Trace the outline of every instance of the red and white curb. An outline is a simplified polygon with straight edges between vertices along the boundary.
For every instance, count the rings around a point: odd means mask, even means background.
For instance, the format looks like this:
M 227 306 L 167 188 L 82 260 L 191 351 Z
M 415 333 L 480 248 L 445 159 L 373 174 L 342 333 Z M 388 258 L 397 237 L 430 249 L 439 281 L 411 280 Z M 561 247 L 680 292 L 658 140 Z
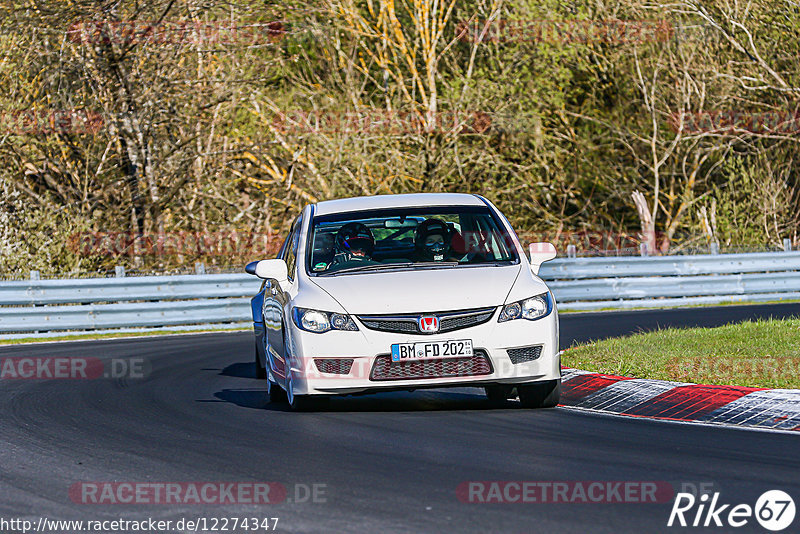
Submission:
M 561 405 L 622 415 L 679 421 L 724 424 L 777 430 L 800 431 L 800 389 L 775 389 L 696 384 L 625 377 L 564 368 L 562 372 Z

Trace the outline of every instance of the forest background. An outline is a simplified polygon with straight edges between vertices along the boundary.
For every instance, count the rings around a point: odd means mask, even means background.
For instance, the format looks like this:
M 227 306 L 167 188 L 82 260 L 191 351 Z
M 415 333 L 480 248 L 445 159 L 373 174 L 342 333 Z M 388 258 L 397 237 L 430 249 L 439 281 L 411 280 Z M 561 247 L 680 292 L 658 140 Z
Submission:
M 776 249 L 787 239 L 797 248 L 800 222 L 800 179 L 793 160 L 800 157 L 800 4 L 786 0 L 721 1 L 365 0 L 224 1 L 220 0 L 3 0 L 0 10 L 0 274 L 112 272 L 117 264 L 141 273 L 179 271 L 200 261 L 212 269 L 241 268 L 242 263 L 276 251 L 290 222 L 307 203 L 346 196 L 439 191 L 480 193 L 504 210 L 525 241 L 552 240 L 561 252 L 571 243 L 583 254 L 637 254 L 643 242 L 653 254 Z

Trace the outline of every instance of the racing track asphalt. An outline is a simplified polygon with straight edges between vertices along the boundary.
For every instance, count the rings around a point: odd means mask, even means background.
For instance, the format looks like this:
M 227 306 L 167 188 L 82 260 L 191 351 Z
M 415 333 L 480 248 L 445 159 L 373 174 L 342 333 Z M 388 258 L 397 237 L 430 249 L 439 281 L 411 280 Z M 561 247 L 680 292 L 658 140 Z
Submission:
M 279 517 L 278 532 L 542 532 L 593 533 L 698 531 L 702 528 L 666 528 L 671 502 L 656 504 L 475 504 L 458 501 L 455 489 L 464 481 L 667 481 L 677 490 L 685 483 L 712 483 L 724 503 L 755 505 L 756 498 L 769 488 L 787 491 L 800 504 L 800 438 L 794 435 L 606 416 L 564 408 L 524 411 L 511 402 L 500 408 L 491 408 L 479 390 L 469 388 L 395 393 L 335 399 L 329 412 L 297 414 L 267 403 L 262 383 L 253 377 L 251 333 L 234 333 L 87 342 L 54 343 L 0 348 L 0 356 L 90 356 L 100 358 L 144 358 L 153 368 L 146 379 L 52 380 L 0 380 L 0 518 L 115 519 L 245 516 Z M 156 482 L 191 481 L 278 481 L 288 488 L 291 501 L 297 484 L 325 484 L 319 502 L 286 502 L 268 505 L 88 505 L 71 502 L 67 489 L 77 481 Z M 666 325 L 713 325 L 755 316 L 797 314 L 798 304 L 569 315 L 562 315 L 562 343 L 601 337 Z M 741 532 L 766 532 L 752 520 Z

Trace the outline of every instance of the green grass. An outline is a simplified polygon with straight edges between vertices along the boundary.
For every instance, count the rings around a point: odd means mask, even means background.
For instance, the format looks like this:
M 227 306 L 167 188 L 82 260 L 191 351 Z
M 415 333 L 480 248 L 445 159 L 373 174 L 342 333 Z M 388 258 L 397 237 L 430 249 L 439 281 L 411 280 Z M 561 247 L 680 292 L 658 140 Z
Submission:
M 42 343 L 64 341 L 96 340 L 109 339 L 172 335 L 187 335 L 205 333 L 216 333 L 246 331 L 246 329 L 236 327 L 228 329 L 190 330 L 157 330 L 145 332 L 127 332 L 96 334 L 89 333 L 85 334 L 68 335 L 49 337 L 34 337 L 4 340 L 0 340 L 0 345 L 10 345 L 34 343 Z
M 717 328 L 667 329 L 598 341 L 570 348 L 563 355 L 562 364 L 569 367 L 615 375 L 708 384 L 800 389 L 800 317 L 782 320 L 760 320 L 731 324 Z

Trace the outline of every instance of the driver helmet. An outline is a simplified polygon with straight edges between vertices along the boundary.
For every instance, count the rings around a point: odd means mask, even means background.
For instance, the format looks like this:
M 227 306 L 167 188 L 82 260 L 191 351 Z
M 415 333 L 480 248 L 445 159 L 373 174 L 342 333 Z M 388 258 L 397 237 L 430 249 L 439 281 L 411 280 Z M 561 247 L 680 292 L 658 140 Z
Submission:
M 434 261 L 440 261 L 444 260 L 450 248 L 451 232 L 449 227 L 444 221 L 437 219 L 428 219 L 420 224 L 416 229 L 415 244 L 416 248 L 420 255 L 427 260 Z
M 374 249 L 375 241 L 374 237 L 371 231 L 364 223 L 352 222 L 341 227 L 336 235 L 336 246 L 338 251 L 347 255 L 352 255 L 353 251 L 362 251 L 367 256 L 371 255 Z

